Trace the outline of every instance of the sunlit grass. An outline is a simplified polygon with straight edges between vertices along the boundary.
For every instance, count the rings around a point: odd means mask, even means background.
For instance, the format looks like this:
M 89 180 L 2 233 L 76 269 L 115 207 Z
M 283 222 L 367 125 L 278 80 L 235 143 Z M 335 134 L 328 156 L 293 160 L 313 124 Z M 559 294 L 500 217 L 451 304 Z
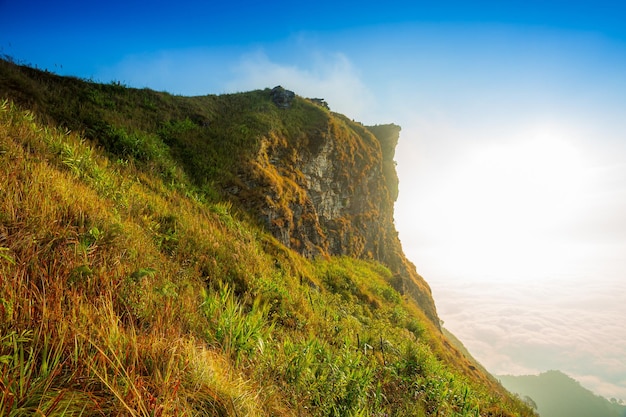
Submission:
M 0 106 L 0 415 L 241 416 L 497 416 L 532 415 L 530 411 L 468 368 L 468 362 L 446 342 L 413 300 L 395 290 L 393 272 L 379 263 L 346 257 L 308 260 L 283 245 L 217 193 L 204 190 L 188 178 L 208 168 L 178 166 L 176 142 L 204 123 L 179 114 L 164 123 L 158 137 L 138 137 L 134 130 L 118 131 L 123 149 L 115 150 L 76 131 L 51 127 L 6 99 Z M 131 93 L 118 86 L 99 86 L 76 81 L 93 104 L 134 113 L 132 94 L 139 94 L 143 108 L 134 128 L 151 123 L 149 112 L 168 104 L 168 96 L 146 91 Z M 252 106 L 260 111 L 259 116 L 243 118 L 238 132 L 225 132 L 235 141 L 222 144 L 235 150 L 251 142 L 244 128 L 274 124 L 274 110 L 255 94 L 222 98 L 231 112 Z M 291 114 L 303 126 L 317 123 L 321 110 L 305 108 Z M 233 160 L 212 168 L 224 171 Z M 218 112 L 207 98 L 208 112 Z M 280 129 L 294 128 L 291 122 Z M 86 110 L 82 117 L 94 117 Z

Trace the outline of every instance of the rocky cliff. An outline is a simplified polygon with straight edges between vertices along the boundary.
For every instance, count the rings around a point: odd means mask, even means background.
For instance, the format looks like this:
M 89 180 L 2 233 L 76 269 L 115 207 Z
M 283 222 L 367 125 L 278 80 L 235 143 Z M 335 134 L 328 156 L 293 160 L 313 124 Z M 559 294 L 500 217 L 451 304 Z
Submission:
M 307 110 L 315 112 L 319 121 L 314 128 L 292 134 L 286 131 L 271 131 L 261 137 L 256 151 L 248 164 L 243 164 L 236 183 L 227 188 L 231 194 L 260 217 L 271 233 L 284 244 L 308 257 L 325 256 L 347 256 L 380 261 L 389 266 L 394 274 L 394 285 L 397 289 L 414 297 L 432 321 L 439 323 L 429 287 L 403 253 L 393 219 L 394 204 L 398 193 L 398 180 L 393 159 L 401 128 L 394 124 L 366 127 L 322 107 Z M 265 92 L 283 112 L 298 111 L 298 107 L 312 107 L 309 102 L 280 87 Z

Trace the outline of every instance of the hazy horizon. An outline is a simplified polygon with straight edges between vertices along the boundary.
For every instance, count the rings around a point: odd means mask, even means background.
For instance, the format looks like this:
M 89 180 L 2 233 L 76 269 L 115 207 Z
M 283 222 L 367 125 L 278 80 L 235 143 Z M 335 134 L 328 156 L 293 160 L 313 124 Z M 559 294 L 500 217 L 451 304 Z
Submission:
M 386 2 L 384 7 L 363 3 L 307 5 L 306 11 L 291 3 L 260 6 L 253 3 L 209 5 L 200 2 L 143 4 L 139 2 L 81 5 L 70 3 L 28 5 L 0 1 L 0 54 L 62 74 L 189 95 L 220 94 L 282 85 L 304 97 L 323 97 L 333 109 L 365 124 L 395 123 L 403 126 L 396 156 L 401 192 L 396 205 L 396 223 L 405 251 L 432 288 L 441 319 L 489 371 L 496 374 L 524 374 L 559 369 L 605 397 L 626 399 L 626 329 L 624 325 L 626 282 L 626 170 L 626 28 L 620 20 L 626 11 L 612 3 L 514 2 L 452 3 L 440 6 Z

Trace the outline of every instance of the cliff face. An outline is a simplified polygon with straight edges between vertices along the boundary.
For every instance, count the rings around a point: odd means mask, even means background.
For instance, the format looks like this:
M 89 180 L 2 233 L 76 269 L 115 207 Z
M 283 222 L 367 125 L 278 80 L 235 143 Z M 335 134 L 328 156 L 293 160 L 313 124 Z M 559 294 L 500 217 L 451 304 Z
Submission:
M 349 120 L 343 116 L 319 109 L 323 117 L 314 129 L 294 134 L 271 132 L 261 138 L 257 151 L 239 174 L 241 182 L 229 189 L 247 208 L 255 211 L 275 237 L 284 244 L 308 257 L 325 256 L 346 256 L 376 260 L 388 265 L 394 274 L 394 286 L 403 293 L 407 293 L 417 300 L 434 323 L 439 323 L 429 287 L 403 253 L 393 219 L 394 204 L 398 191 L 398 180 L 393 159 L 401 128 L 395 125 L 384 125 L 367 127 Z M 284 112 L 297 111 L 280 101 Z

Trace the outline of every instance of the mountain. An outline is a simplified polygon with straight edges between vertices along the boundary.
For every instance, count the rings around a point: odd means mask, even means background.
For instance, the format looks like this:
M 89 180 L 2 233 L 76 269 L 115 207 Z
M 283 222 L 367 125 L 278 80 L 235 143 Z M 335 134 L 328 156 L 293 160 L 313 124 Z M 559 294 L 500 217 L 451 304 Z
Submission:
M 235 94 L 190 97 L 64 77 L 0 59 L 0 415 L 249 416 L 437 416 L 533 416 L 532 410 L 505 390 L 448 340 L 441 330 L 430 288 L 404 255 L 392 220 L 398 182 L 393 157 L 400 130 L 397 125 L 364 126 L 330 110 L 324 100 L 303 98 L 281 87 Z
M 626 406 L 608 400 L 595 394 L 583 387 L 575 380 L 560 371 L 552 370 L 539 375 L 519 376 L 498 376 L 498 378 L 507 389 L 525 398 L 529 398 L 534 402 L 541 417 L 626 417 Z

